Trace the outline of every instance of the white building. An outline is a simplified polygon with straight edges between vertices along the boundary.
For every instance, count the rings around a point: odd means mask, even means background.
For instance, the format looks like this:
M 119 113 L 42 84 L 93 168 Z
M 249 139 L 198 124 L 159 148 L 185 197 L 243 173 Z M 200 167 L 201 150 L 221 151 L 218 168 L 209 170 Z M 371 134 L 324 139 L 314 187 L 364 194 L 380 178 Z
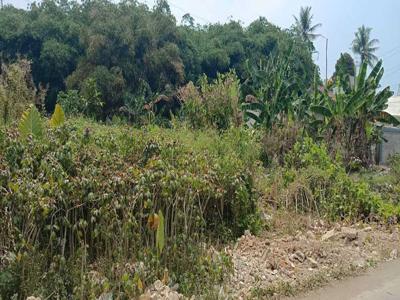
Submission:
M 377 161 L 381 164 L 387 164 L 388 158 L 392 155 L 396 153 L 400 153 L 400 128 L 387 126 L 383 128 L 383 136 L 386 141 L 383 141 L 378 147 L 377 156 Z M 388 99 L 388 107 L 385 111 L 396 117 L 400 120 L 400 96 L 395 96 Z

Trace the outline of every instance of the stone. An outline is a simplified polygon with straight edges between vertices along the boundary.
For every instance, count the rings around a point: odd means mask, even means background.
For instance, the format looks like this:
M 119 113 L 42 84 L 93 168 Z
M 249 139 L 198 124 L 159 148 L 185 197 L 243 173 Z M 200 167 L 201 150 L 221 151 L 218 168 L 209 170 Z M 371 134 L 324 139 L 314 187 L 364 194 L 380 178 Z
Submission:
M 302 252 L 298 250 L 298 251 L 295 252 L 296 257 L 297 255 L 297 260 L 301 261 L 299 262 L 304 262 L 306 258 L 306 255 Z
M 99 298 L 97 299 L 100 300 L 112 300 L 113 298 L 113 293 L 111 292 L 107 293 L 105 293 L 101 294 Z
M 26 300 L 41 300 L 41 298 L 40 297 L 30 296 L 29 297 L 28 296 Z
M 178 293 L 174 292 L 170 292 L 167 297 L 168 300 L 179 300 L 180 298 Z
M 297 251 L 293 254 L 289 256 L 289 260 L 292 262 L 298 261 L 302 263 L 303 262 L 305 261 L 306 257 L 304 253 L 298 250 L 299 251 Z
M 307 259 L 310 263 L 312 267 L 313 268 L 317 268 L 319 264 L 318 263 L 317 261 L 310 257 L 307 257 Z
M 393 260 L 398 258 L 398 251 L 397 249 L 393 249 L 390 254 L 390 258 Z
M 160 280 L 157 280 L 154 284 L 154 290 L 157 291 L 161 291 L 163 289 L 164 285 Z
M 336 234 L 335 229 L 333 229 L 327 232 L 321 237 L 321 241 L 327 241 L 332 239 L 337 236 L 337 232 Z
M 341 230 L 342 237 L 346 239 L 348 241 L 353 241 L 357 239 L 358 237 L 358 231 L 356 229 L 348 227 L 342 227 Z

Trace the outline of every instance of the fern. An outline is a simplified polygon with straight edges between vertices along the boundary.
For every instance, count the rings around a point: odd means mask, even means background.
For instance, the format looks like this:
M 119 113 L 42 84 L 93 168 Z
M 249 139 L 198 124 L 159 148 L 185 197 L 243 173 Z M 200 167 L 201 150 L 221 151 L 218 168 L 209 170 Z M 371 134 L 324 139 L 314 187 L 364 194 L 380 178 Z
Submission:
M 41 118 L 40 114 L 36 107 L 32 104 L 28 109 L 23 112 L 19 125 L 19 129 L 20 135 L 24 138 L 25 138 L 30 135 L 31 135 L 36 138 L 38 138 L 42 137 L 43 133 L 43 122 Z
M 160 209 L 158 214 L 159 218 L 159 221 L 156 234 L 156 244 L 157 252 L 160 256 L 162 252 L 164 247 L 165 241 L 165 236 L 164 221 L 164 217 L 161 210 Z
M 65 121 L 65 115 L 63 110 L 60 104 L 56 104 L 54 112 L 50 120 L 50 126 L 55 128 L 61 126 Z

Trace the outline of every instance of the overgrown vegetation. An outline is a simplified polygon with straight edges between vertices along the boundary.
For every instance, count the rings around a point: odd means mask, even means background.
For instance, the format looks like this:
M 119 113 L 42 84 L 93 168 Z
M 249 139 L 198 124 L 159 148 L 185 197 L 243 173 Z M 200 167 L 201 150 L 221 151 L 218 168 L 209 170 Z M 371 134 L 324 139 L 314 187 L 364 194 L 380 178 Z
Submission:
M 395 223 L 400 217 L 400 158 L 392 156 L 390 173 L 378 174 L 372 168 L 372 146 L 382 141 L 382 124 L 400 124 L 394 117 L 385 112 L 391 90 L 379 87 L 384 71 L 381 60 L 368 71 L 374 56 L 365 57 L 357 76 L 352 57 L 348 54 L 341 55 L 332 78 L 323 85 L 312 59 L 313 41 L 319 24 L 312 25 L 311 8 L 304 8 L 292 29 L 282 30 L 261 18 L 245 28 L 238 22 L 200 26 L 188 14 L 178 26 L 166 1 L 160 0 L 153 9 L 134 1 L 124 1 L 117 4 L 106 1 L 45 1 L 33 5 L 26 11 L 7 6 L 0 10 L 0 114 L 0 299 L 24 299 L 32 294 L 47 299 L 96 299 L 110 295 L 115 299 L 133 299 L 158 279 L 171 286 L 177 284 L 181 293 L 207 297 L 233 269 L 225 253 L 214 250 L 240 236 L 247 230 L 257 233 L 263 226 L 258 209 L 262 207 L 286 209 L 299 214 L 313 214 L 331 220 Z M 258 295 L 271 295 L 273 288 Z
M 220 135 L 214 131 L 193 132 L 184 128 L 166 129 L 151 127 L 141 130 L 133 130 L 127 127 L 107 127 L 75 119 L 60 127 L 45 129 L 43 136 L 32 133 L 33 139 L 27 138 L 21 126 L 21 134 L 12 129 L 2 132 L 0 163 L 2 167 L 0 211 L 3 229 L 1 238 L 2 252 L 7 254 L 1 282 L 3 298 L 11 297 L 16 290 L 21 298 L 33 293 L 45 297 L 51 296 L 89 298 L 111 291 L 116 295 L 132 297 L 157 278 L 163 278 L 164 270 L 168 270 L 167 282 L 180 282 L 182 292 L 201 292 L 222 278 L 224 271 L 229 265 L 225 258 L 206 254 L 207 249 L 198 246 L 201 241 L 229 239 L 241 235 L 247 227 L 257 231 L 259 223 L 252 175 L 257 167 L 258 147 L 250 131 L 241 128 L 231 129 Z M 160 249 L 155 214 L 164 216 L 164 246 Z

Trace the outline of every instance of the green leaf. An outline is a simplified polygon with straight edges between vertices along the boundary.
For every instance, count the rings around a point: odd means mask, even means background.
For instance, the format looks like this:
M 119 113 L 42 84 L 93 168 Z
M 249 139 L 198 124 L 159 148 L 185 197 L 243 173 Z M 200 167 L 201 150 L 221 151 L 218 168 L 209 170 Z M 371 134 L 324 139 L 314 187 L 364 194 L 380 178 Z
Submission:
M 25 138 L 30 135 L 31 135 L 36 138 L 40 138 L 43 134 L 43 122 L 41 118 L 40 114 L 36 107 L 32 104 L 28 109 L 23 112 L 19 125 L 19 129 L 20 135 L 24 138 Z
M 395 126 L 399 126 L 400 125 L 400 121 L 392 115 L 384 111 L 383 111 L 379 113 L 379 115 L 376 119 L 381 122 L 384 123 L 391 124 Z
M 318 105 L 314 105 L 310 107 L 310 110 L 315 113 L 319 114 L 325 117 L 332 117 L 332 113 L 329 109 L 324 106 Z
M 157 252 L 160 256 L 162 252 L 164 247 L 165 239 L 164 219 L 164 217 L 161 210 L 160 209 L 158 214 L 159 218 L 159 223 L 157 228 L 156 237 L 156 244 Z
M 65 115 L 63 110 L 60 104 L 56 104 L 54 112 L 50 120 L 50 126 L 54 127 L 58 127 L 62 125 L 65 121 Z

